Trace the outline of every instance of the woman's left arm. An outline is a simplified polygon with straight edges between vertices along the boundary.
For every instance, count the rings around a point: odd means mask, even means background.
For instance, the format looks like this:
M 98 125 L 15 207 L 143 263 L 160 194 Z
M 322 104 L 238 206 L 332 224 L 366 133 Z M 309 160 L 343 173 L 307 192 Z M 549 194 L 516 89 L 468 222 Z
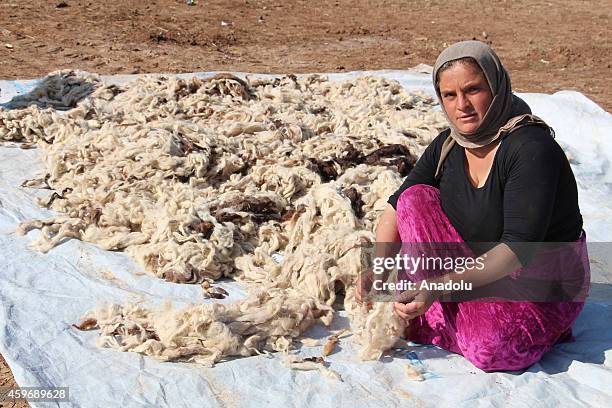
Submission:
M 447 281 L 458 282 L 462 281 L 472 284 L 472 289 L 489 284 L 505 277 L 522 267 L 518 257 L 514 253 L 506 243 L 500 243 L 481 256 L 483 260 L 482 266 L 467 268 L 462 273 L 454 272 L 432 279 L 427 279 L 429 286 L 446 283 Z M 415 290 L 409 290 L 400 294 L 396 300 L 394 307 L 396 314 L 401 318 L 407 321 L 425 313 L 434 301 L 444 294 L 450 293 L 450 291 L 433 291 L 425 289 L 419 289 L 420 284 L 417 281 Z

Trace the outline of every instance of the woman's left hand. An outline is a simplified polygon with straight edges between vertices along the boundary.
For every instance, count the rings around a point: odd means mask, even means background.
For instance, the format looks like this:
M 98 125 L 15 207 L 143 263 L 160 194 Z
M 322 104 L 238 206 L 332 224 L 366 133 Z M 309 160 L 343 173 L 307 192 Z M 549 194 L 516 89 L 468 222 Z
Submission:
M 394 301 L 394 310 L 397 315 L 407 323 L 408 321 L 425 313 L 439 296 L 436 292 L 431 291 L 424 289 L 417 289 L 413 290 L 409 290 L 401 293 L 395 303 Z

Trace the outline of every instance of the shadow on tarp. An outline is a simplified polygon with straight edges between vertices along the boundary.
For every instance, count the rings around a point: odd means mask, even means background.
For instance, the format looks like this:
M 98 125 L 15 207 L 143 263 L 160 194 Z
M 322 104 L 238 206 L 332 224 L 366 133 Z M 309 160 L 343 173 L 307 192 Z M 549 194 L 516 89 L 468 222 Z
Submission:
M 544 356 L 538 365 L 531 368 L 528 372 L 543 372 L 547 374 L 567 373 L 574 362 L 596 365 L 602 365 L 605 361 L 605 352 L 612 349 L 612 329 L 610 325 L 610 306 L 597 303 L 587 303 L 581 315 L 574 325 L 575 342 L 557 344 L 553 349 Z
M 27 81 L 11 81 L 12 89 L 3 89 L 2 93 L 7 91 L 17 94 L 9 101 L 0 105 L 0 107 L 8 110 L 15 109 L 22 109 L 31 106 L 35 106 L 41 109 L 50 108 L 58 110 L 68 110 L 77 106 L 78 102 L 90 95 L 95 90 L 99 83 L 93 81 L 73 71 L 62 71 L 37 80 Z

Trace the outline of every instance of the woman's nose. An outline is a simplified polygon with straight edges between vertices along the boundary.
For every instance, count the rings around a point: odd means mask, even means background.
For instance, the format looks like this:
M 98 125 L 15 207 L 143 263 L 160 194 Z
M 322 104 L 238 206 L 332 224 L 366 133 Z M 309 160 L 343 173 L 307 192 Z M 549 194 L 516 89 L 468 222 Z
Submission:
M 470 103 L 468 99 L 464 93 L 458 93 L 457 98 L 457 106 L 459 110 L 465 111 L 470 109 Z

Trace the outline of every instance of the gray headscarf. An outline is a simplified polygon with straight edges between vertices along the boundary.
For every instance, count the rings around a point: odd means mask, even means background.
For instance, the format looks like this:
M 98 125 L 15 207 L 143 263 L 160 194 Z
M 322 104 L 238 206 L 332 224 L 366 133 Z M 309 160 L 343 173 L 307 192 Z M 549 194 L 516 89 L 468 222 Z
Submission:
M 462 41 L 454 44 L 444 50 L 439 56 L 436 62 L 432 73 L 435 90 L 441 106 L 449 122 L 451 133 L 443 145 L 440 159 L 437 168 L 435 177 L 439 179 L 444 160 L 456 142 L 464 148 L 475 148 L 488 145 L 521 127 L 528 125 L 534 125 L 543 126 L 550 129 L 544 121 L 531 113 L 529 106 L 523 100 L 512 93 L 510 77 L 495 52 L 486 44 L 479 41 Z M 480 126 L 476 132 L 468 134 L 463 133 L 453 124 L 444 108 L 438 84 L 438 72 L 445 63 L 467 57 L 473 58 L 482 70 L 492 92 L 493 98 Z

